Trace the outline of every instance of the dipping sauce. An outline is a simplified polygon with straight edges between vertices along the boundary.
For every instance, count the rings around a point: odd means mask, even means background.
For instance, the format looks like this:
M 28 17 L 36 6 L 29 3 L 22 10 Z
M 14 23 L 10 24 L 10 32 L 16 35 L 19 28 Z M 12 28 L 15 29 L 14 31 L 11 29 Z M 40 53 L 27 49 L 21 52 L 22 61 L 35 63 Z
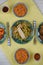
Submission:
M 23 48 L 18 50 L 17 50 L 15 54 L 15 58 L 18 63 L 20 64 L 24 64 L 29 58 L 28 52 L 24 49 Z
M 16 15 L 19 17 L 23 17 L 25 14 L 26 16 L 27 10 L 26 6 L 22 3 L 18 3 L 13 9 L 13 11 L 15 14 Z
M 41 54 L 37 53 L 34 55 L 34 59 L 38 61 L 39 59 L 40 61 L 40 55 Z
M 2 10 L 4 12 L 8 12 L 9 8 L 6 6 L 4 6 Z

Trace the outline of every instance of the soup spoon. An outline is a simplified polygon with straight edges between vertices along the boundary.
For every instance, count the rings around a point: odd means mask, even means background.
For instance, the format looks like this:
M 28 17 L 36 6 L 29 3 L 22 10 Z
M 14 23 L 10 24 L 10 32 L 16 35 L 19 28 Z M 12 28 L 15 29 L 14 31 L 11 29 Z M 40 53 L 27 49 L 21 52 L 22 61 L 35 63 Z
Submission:
M 34 44 L 36 44 L 36 21 L 34 19 L 33 23 L 34 29 Z

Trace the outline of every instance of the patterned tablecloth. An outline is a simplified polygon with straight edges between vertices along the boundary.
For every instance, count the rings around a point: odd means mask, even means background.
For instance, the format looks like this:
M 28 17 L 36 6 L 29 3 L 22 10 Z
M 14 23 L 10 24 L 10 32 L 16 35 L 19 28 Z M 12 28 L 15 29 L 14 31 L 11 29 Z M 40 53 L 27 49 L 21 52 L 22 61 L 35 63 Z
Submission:
M 36 20 L 37 24 L 37 29 L 39 25 L 42 21 L 43 23 L 43 16 L 35 4 L 33 0 L 8 0 L 8 1 L 1 5 L 0 8 L 0 22 L 3 22 L 5 25 L 6 27 L 6 22 L 9 22 L 10 24 L 10 30 L 12 25 L 14 25 L 12 24 L 18 20 L 25 19 L 23 20 L 27 20 L 30 21 L 33 25 L 33 20 Z M 23 48 L 27 49 L 28 53 L 29 51 L 31 56 L 30 62 L 29 60 L 26 64 L 23 65 L 43 65 L 43 44 L 41 44 L 38 40 L 37 38 L 37 42 L 34 46 L 33 39 L 29 42 L 26 44 L 21 45 L 23 44 L 17 44 L 16 41 L 15 43 L 11 37 L 11 46 L 8 46 L 7 41 L 7 37 L 6 39 L 1 45 L 0 43 L 0 48 L 2 48 L 4 52 L 6 55 L 6 56 L 11 64 L 12 65 L 19 65 L 14 58 L 14 55 L 17 49 L 22 48 Z M 12 9 L 15 4 L 19 2 L 21 2 L 25 3 L 28 9 L 27 15 L 23 17 L 20 18 L 15 16 L 13 13 Z M 34 53 L 36 53 L 36 52 L 40 53 L 42 58 L 40 61 L 36 62 L 33 58 Z M 8 13 L 3 13 L 2 11 L 2 7 L 5 5 L 9 6 L 10 9 Z

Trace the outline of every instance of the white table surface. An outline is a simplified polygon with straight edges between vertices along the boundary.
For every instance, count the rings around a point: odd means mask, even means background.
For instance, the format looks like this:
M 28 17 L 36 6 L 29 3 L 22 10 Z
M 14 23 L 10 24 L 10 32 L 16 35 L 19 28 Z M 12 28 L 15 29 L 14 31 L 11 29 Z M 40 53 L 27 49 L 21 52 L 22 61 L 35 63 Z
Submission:
M 1 48 L 0 49 L 0 65 L 11 65 L 9 61 Z
M 36 4 L 36 5 L 40 10 L 42 14 L 43 12 L 43 0 L 34 0 Z
M 0 0 L 0 5 L 5 2 L 8 0 Z

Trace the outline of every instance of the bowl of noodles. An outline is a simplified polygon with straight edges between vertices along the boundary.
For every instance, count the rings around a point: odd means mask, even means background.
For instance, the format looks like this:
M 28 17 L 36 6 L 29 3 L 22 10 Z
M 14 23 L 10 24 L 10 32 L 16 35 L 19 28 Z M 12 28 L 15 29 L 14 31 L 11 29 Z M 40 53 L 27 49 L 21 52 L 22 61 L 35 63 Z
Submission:
M 31 23 L 29 21 L 25 20 L 19 20 L 17 21 L 12 25 L 11 30 L 11 34 L 14 41 L 18 43 L 23 44 L 29 42 L 33 37 L 33 27 Z

